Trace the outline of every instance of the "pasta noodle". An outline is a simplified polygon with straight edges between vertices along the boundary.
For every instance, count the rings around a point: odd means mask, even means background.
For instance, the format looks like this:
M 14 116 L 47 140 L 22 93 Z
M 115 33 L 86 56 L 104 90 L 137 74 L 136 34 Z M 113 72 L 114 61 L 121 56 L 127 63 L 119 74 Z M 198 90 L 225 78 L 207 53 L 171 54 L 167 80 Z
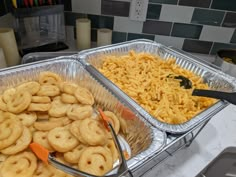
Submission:
M 113 55 L 104 57 L 103 63 L 99 70 L 102 73 L 113 82 L 153 116 L 163 122 L 171 124 L 181 124 L 191 119 L 197 114 L 211 105 L 216 101 L 210 98 L 191 96 L 192 92 L 194 88 L 204 89 L 208 89 L 208 85 L 203 83 L 202 78 L 187 70 L 182 68 L 175 63 L 175 59 L 171 58 L 167 60 L 162 59 L 160 56 L 156 56 L 146 53 L 137 53 L 131 50 L 128 55 L 118 56 Z M 180 80 L 174 78 L 173 76 L 178 76 L 180 75 L 189 78 L 192 83 L 192 89 L 185 89 L 180 86 Z

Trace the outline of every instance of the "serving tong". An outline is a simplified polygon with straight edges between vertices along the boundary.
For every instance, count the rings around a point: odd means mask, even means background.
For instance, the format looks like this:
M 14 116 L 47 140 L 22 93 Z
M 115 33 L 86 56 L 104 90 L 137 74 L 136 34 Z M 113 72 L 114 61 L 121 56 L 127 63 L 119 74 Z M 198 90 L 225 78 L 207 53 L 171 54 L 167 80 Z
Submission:
M 55 167 L 71 175 L 75 176 L 94 177 L 98 177 L 98 176 L 90 174 L 87 173 L 71 167 L 60 162 L 56 160 L 56 158 L 54 155 L 54 153 L 50 153 L 47 149 L 36 143 L 31 143 L 30 146 L 31 150 L 35 153 L 37 157 L 47 164 L 49 163 Z M 128 168 L 120 143 L 113 127 L 109 120 L 101 109 L 98 109 L 99 114 L 100 113 L 104 126 L 111 132 L 113 140 L 118 150 L 119 155 L 121 162 L 118 168 L 118 170 L 116 174 L 106 175 L 106 177 L 115 177 L 124 175 L 128 174 L 131 177 L 133 177 L 132 173 Z
M 200 96 L 213 98 L 218 99 L 225 100 L 232 104 L 236 105 L 236 92 L 225 92 L 213 90 L 197 89 L 193 89 L 192 95 L 195 96 Z M 180 86 L 181 86 L 185 89 L 191 89 L 192 87 L 192 82 L 187 78 L 181 75 L 180 76 L 176 76 L 173 78 L 180 80 Z

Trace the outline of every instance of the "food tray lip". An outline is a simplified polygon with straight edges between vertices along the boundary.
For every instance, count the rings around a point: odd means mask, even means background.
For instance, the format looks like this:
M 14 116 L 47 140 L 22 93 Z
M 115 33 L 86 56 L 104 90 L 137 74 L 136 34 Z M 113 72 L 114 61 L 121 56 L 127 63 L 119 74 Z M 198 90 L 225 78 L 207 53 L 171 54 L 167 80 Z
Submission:
M 114 44 L 107 45 L 94 48 L 83 50 L 78 53 L 79 59 L 81 59 L 85 56 L 83 55 L 87 55 L 91 53 L 89 52 L 93 52 L 102 50 L 106 50 L 110 48 L 113 48 L 118 47 L 124 45 L 132 44 L 136 42 L 142 42 L 153 43 L 163 46 L 165 46 L 159 43 L 155 43 L 157 42 L 147 39 L 135 39 L 137 40 L 132 40 L 124 42 L 122 42 Z M 83 60 L 81 62 L 84 64 L 90 65 L 88 63 Z
M 0 69 L 0 73 L 5 72 L 12 72 L 12 70 L 23 69 L 25 68 L 30 69 L 29 67 L 41 64 L 42 63 L 52 62 L 56 62 L 67 59 L 69 62 L 69 60 L 74 61 L 78 60 L 78 54 L 74 54 L 72 55 L 60 56 L 56 57 L 43 60 L 39 60 L 34 62 L 26 63 L 22 63 L 22 64 L 9 67 L 3 68 Z M 36 56 L 38 54 L 37 52 Z M 28 54 L 26 55 L 31 55 L 29 54 Z M 43 51 L 42 53 L 44 53 Z M 33 54 L 32 52 L 31 54 Z
M 235 83 L 236 79 L 211 66 L 206 63 L 201 62 L 195 59 L 198 57 L 190 57 L 185 54 L 170 48 L 154 41 L 143 39 L 137 39 L 139 40 L 134 40 L 106 46 L 86 50 L 79 52 L 79 58 L 80 62 L 88 68 L 88 70 L 102 82 L 110 89 L 114 91 L 126 99 L 130 104 L 135 106 L 139 110 L 141 115 L 145 118 L 153 125 L 159 129 L 173 134 L 180 134 L 185 133 L 189 131 L 198 125 L 205 122 L 218 112 L 230 104 L 226 101 L 220 100 L 216 103 L 208 108 L 197 115 L 192 119 L 182 124 L 178 124 L 174 125 L 165 123 L 158 120 L 153 117 L 146 111 L 136 102 L 132 99 L 107 78 L 103 75 L 86 60 L 86 57 L 97 52 L 101 53 L 102 51 L 106 51 L 111 49 L 118 48 L 126 47 L 133 44 L 144 43 L 148 44 L 155 45 L 179 57 L 186 59 L 190 62 L 202 67 L 206 68 L 212 72 L 216 72 L 223 76 L 224 76 L 228 79 L 231 79 Z M 236 88 L 236 84 L 232 84 L 235 88 Z M 196 119 L 200 119 L 197 122 Z
M 153 157 L 153 155 L 158 153 L 162 151 L 166 145 L 167 141 L 167 133 L 158 129 L 149 122 L 138 112 L 140 121 L 141 121 L 146 124 L 146 125 L 149 129 L 151 131 L 152 137 L 151 135 L 152 141 L 148 147 L 138 154 L 127 161 L 128 169 L 129 167 L 131 171 L 135 169 L 147 160 Z M 0 70 L 0 75 L 5 74 L 9 74 L 13 72 L 18 71 L 33 70 L 34 68 L 46 66 L 50 65 L 54 63 L 63 62 L 76 62 L 94 79 L 102 86 L 109 91 L 105 85 L 95 78 L 93 76 L 83 65 L 78 59 L 78 55 L 73 55 L 69 56 L 63 56 L 52 58 L 53 59 L 42 60 L 31 63 L 24 64 L 6 68 Z M 116 95 L 112 95 L 115 96 L 122 104 L 126 101 L 122 99 L 124 98 L 117 97 Z M 158 142 L 156 141 L 160 142 L 160 145 L 157 149 L 155 142 Z M 132 106 L 134 110 L 133 105 L 129 105 L 129 107 Z
M 39 52 L 29 53 L 23 56 L 22 61 L 21 59 L 21 64 L 25 64 L 30 62 L 27 62 L 32 59 L 34 59 L 36 62 L 38 58 L 40 58 L 44 60 L 46 60 L 54 58 L 58 58 L 60 56 L 70 56 L 75 55 L 79 53 L 78 51 L 65 51 L 63 52 Z M 45 59 L 46 58 L 48 59 Z

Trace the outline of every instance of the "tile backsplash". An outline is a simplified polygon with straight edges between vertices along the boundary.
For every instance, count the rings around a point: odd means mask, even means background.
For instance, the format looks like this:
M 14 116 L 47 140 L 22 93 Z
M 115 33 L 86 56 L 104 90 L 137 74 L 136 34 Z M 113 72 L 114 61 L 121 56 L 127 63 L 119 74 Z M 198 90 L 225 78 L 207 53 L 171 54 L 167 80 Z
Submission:
M 211 0 L 179 0 L 179 4 L 178 2 L 179 5 L 187 6 L 198 7 L 209 8 L 211 3 Z
M 108 28 L 113 30 L 113 35 L 112 42 L 116 43 L 134 39 L 143 38 L 150 39 L 168 46 L 172 46 L 190 52 L 209 54 L 215 54 L 218 49 L 223 48 L 236 48 L 236 0 L 149 0 L 147 16 L 147 20 L 144 22 L 130 20 L 129 15 L 131 0 L 64 0 L 65 10 L 65 17 L 66 25 L 75 31 L 75 21 L 77 18 L 86 17 L 90 19 L 92 23 L 92 41 L 96 41 L 96 33 L 98 28 Z M 3 0 L 0 3 L 0 16 L 7 13 L 6 6 Z M 69 35 L 75 38 L 75 35 Z M 0 25 L 1 23 L 1 16 L 0 18 Z
M 112 42 L 114 43 L 123 42 L 129 40 L 141 38 L 150 39 L 168 46 L 172 46 L 190 52 L 209 54 L 215 54 L 219 48 L 236 48 L 236 0 L 149 0 L 147 16 L 147 20 L 144 22 L 134 21 L 130 20 L 129 15 L 131 0 L 71 0 L 72 10 L 66 10 L 66 24 L 73 27 L 75 19 L 81 17 L 88 17 L 92 23 L 92 40 L 96 42 L 96 32 L 98 28 L 108 28 L 113 30 L 113 35 Z

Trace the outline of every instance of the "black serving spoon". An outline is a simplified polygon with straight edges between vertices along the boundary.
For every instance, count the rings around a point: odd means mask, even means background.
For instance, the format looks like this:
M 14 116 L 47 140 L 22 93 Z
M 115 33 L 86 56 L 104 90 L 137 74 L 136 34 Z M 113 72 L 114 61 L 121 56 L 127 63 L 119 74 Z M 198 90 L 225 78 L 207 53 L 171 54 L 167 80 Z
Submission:
M 228 101 L 230 103 L 236 105 L 236 92 L 225 92 L 210 90 L 198 89 L 194 89 L 192 93 L 193 96 L 200 96 L 214 98 Z M 186 89 L 191 89 L 192 87 L 192 82 L 187 78 L 183 76 L 176 76 L 173 78 L 180 80 L 180 86 L 182 86 Z

